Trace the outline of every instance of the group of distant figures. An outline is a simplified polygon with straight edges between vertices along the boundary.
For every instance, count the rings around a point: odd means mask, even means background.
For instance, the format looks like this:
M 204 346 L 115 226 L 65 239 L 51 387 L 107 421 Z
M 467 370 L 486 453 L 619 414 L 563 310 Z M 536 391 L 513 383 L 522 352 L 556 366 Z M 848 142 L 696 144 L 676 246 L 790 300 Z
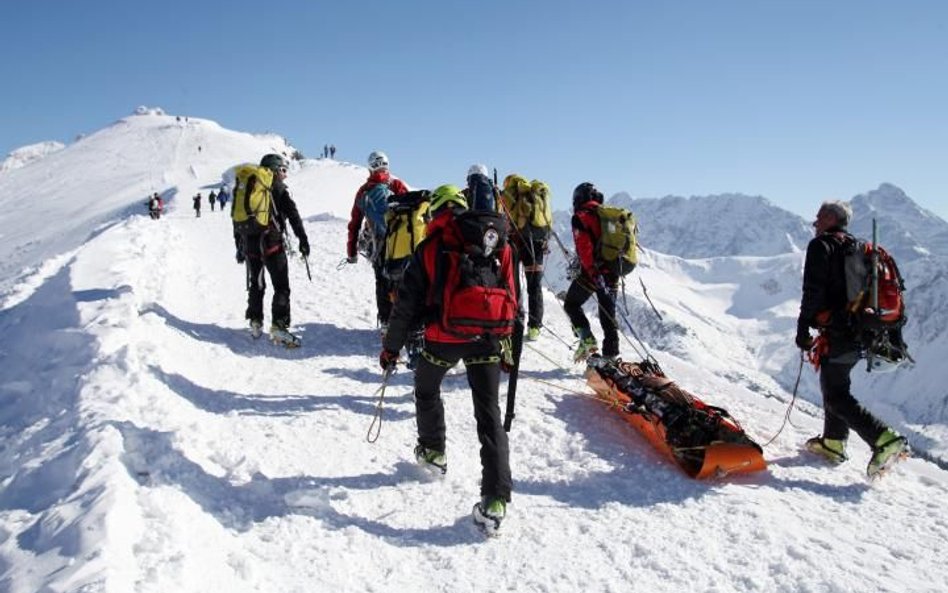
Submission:
M 229 194 L 226 187 L 222 187 L 219 192 L 211 191 L 207 198 L 211 211 L 215 211 L 215 203 L 219 206 L 219 211 L 224 211 L 225 207 L 229 200 Z M 148 209 L 149 215 L 153 220 L 159 220 L 165 204 L 160 195 L 156 192 L 147 199 L 145 204 Z M 192 199 L 196 217 L 200 217 L 203 199 L 202 195 L 199 191 Z
M 219 193 L 215 193 L 213 189 L 208 196 L 208 201 L 211 211 L 215 211 L 215 202 L 219 204 L 221 212 L 223 211 L 229 198 L 226 187 L 221 189 Z M 202 196 L 199 191 L 193 198 L 194 209 L 196 217 L 200 217 L 201 213 Z
M 336 148 L 333 144 L 328 144 L 324 146 L 322 154 L 323 158 L 330 158 L 335 159 Z

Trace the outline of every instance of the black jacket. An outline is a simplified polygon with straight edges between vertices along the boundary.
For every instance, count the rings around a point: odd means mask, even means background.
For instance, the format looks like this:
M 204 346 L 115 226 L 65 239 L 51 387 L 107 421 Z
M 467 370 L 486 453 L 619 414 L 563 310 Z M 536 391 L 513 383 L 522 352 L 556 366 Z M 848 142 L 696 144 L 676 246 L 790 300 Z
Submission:
M 818 323 L 817 314 L 828 310 L 832 315 L 828 329 L 834 333 L 845 333 L 848 328 L 848 322 L 845 309 L 848 301 L 845 280 L 845 251 L 849 241 L 854 240 L 844 227 L 837 226 L 829 229 L 810 241 L 807 248 L 803 277 L 802 297 L 798 322 L 798 332 L 811 328 L 827 327 Z
M 234 234 L 236 247 L 247 255 L 259 255 L 261 251 L 268 253 L 274 253 L 283 243 L 283 233 L 288 221 L 295 235 L 302 243 L 308 243 L 308 239 L 300 216 L 297 207 L 284 183 L 279 179 L 275 178 L 273 182 L 270 223 L 266 232 L 259 238 L 248 237 L 247 245 L 243 245 L 242 237 L 238 232 Z

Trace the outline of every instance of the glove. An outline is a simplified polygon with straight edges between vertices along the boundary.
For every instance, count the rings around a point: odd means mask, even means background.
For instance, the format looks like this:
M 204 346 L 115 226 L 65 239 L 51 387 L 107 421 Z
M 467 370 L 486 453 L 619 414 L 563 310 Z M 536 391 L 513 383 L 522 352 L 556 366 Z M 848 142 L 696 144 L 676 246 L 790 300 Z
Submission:
M 352 255 L 354 256 L 349 256 L 346 260 L 348 264 L 354 264 L 358 263 L 358 256 L 356 255 Z
M 379 360 L 380 366 L 383 371 L 387 371 L 391 367 L 393 367 L 397 364 L 399 353 L 389 350 L 383 349 L 379 356 Z
M 245 256 L 241 250 L 237 250 L 236 253 L 236 262 L 239 264 L 244 264 L 245 260 Z
M 310 254 L 310 246 L 308 242 L 308 237 L 304 236 L 299 239 L 299 251 L 304 258 Z
M 810 335 L 808 326 L 804 324 L 798 324 L 798 326 L 795 341 L 796 346 L 802 350 L 808 351 L 812 348 L 814 340 L 812 336 Z

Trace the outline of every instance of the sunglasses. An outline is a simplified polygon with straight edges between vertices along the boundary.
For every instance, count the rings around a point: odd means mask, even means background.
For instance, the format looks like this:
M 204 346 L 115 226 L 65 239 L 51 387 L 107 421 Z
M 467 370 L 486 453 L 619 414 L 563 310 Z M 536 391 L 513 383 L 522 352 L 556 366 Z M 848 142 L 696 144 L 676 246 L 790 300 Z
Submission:
M 277 170 L 281 173 L 285 175 L 289 172 L 288 171 L 286 167 L 281 167 Z

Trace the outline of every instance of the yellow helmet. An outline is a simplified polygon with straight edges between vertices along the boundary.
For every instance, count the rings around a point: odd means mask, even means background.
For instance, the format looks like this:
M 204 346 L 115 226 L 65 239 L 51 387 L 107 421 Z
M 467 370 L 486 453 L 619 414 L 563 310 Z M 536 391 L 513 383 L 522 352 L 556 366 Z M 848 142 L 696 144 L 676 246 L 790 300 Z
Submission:
M 450 203 L 456 204 L 464 208 L 468 207 L 466 198 L 458 187 L 454 185 L 446 184 L 440 186 L 433 191 L 430 198 L 430 211 L 434 213 Z

